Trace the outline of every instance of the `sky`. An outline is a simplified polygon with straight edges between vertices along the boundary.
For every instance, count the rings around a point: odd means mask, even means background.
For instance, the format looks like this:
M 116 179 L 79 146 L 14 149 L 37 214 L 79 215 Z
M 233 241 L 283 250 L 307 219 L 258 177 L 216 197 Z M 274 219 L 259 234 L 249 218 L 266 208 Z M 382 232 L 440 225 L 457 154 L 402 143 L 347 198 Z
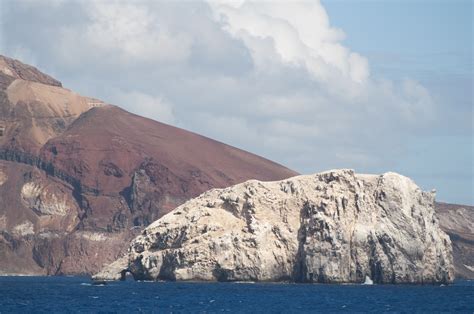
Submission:
M 263 156 L 302 173 L 311 173 L 337 168 L 350 168 L 362 173 L 379 173 L 394 171 L 413 178 L 424 190 L 437 189 L 437 200 L 474 205 L 473 84 L 473 6 L 470 0 L 304 1 L 249 2 L 245 1 L 122 1 L 8 0 L 0 2 L 0 53 L 33 65 L 63 82 L 63 86 L 88 96 L 93 96 L 141 115 L 204 135 Z

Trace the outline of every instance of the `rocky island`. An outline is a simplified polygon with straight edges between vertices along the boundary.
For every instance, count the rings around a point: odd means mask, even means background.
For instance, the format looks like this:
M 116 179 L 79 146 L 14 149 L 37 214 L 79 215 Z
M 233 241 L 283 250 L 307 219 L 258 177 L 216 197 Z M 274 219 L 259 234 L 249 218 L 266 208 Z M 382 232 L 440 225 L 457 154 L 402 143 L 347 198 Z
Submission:
M 441 230 L 434 209 L 434 193 L 422 191 L 411 179 L 395 173 L 376 175 L 357 174 L 350 170 L 334 170 L 312 175 L 303 175 L 280 181 L 264 182 L 252 180 L 223 189 L 212 189 L 178 207 L 149 226 L 133 240 L 126 255 L 106 267 L 93 278 L 97 280 L 122 280 L 129 271 L 138 280 L 259 281 L 284 281 L 330 283 L 362 283 L 368 277 L 376 283 L 448 283 L 454 279 L 451 241 L 446 233 Z

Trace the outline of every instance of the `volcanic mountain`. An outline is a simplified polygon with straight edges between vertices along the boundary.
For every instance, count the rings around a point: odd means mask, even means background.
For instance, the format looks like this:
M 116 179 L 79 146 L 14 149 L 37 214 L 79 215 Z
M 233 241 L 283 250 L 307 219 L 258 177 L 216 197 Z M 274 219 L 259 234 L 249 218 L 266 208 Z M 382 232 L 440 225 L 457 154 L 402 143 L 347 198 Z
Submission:
M 294 176 L 296 172 L 263 158 L 196 134 L 135 115 L 96 99 L 81 96 L 62 87 L 60 82 L 30 66 L 6 57 L 0 58 L 0 273 L 72 274 L 97 272 L 105 263 L 113 261 L 126 246 L 129 239 L 147 225 L 187 200 L 212 188 L 229 186 L 249 179 L 276 180 Z
M 13 59 L 0 56 L 0 274 L 93 274 L 123 254 L 129 243 L 147 225 L 188 200 L 210 189 L 227 187 L 251 179 L 273 181 L 295 176 L 296 172 L 263 158 L 196 134 L 132 114 L 95 98 L 85 97 L 64 88 L 60 82 L 35 68 Z M 437 209 L 441 227 L 449 234 L 453 243 L 454 259 L 457 275 L 474 278 L 474 229 L 474 207 L 437 203 Z

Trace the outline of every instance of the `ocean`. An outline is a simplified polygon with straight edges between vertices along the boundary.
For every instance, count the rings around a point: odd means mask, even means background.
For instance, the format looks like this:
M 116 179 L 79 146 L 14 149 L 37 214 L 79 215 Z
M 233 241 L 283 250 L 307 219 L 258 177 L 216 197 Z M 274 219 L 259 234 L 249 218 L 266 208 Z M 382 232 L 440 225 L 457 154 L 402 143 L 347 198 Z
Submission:
M 132 281 L 112 282 L 104 286 L 92 285 L 90 279 L 85 277 L 0 277 L 0 313 L 95 313 L 139 313 L 220 313 L 224 312 L 241 313 L 286 313 L 309 312 L 436 312 L 455 312 L 474 313 L 474 281 L 457 281 L 449 286 L 429 285 L 342 285 L 259 283 L 205 283 L 183 282 L 136 282 Z

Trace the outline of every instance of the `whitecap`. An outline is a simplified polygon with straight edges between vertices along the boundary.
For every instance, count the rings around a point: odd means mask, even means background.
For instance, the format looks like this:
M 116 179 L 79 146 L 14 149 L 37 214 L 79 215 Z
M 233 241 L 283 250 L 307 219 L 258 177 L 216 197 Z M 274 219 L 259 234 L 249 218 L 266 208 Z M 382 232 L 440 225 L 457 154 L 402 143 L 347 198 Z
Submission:
M 373 280 L 368 276 L 367 275 L 363 284 L 364 285 L 373 285 Z

